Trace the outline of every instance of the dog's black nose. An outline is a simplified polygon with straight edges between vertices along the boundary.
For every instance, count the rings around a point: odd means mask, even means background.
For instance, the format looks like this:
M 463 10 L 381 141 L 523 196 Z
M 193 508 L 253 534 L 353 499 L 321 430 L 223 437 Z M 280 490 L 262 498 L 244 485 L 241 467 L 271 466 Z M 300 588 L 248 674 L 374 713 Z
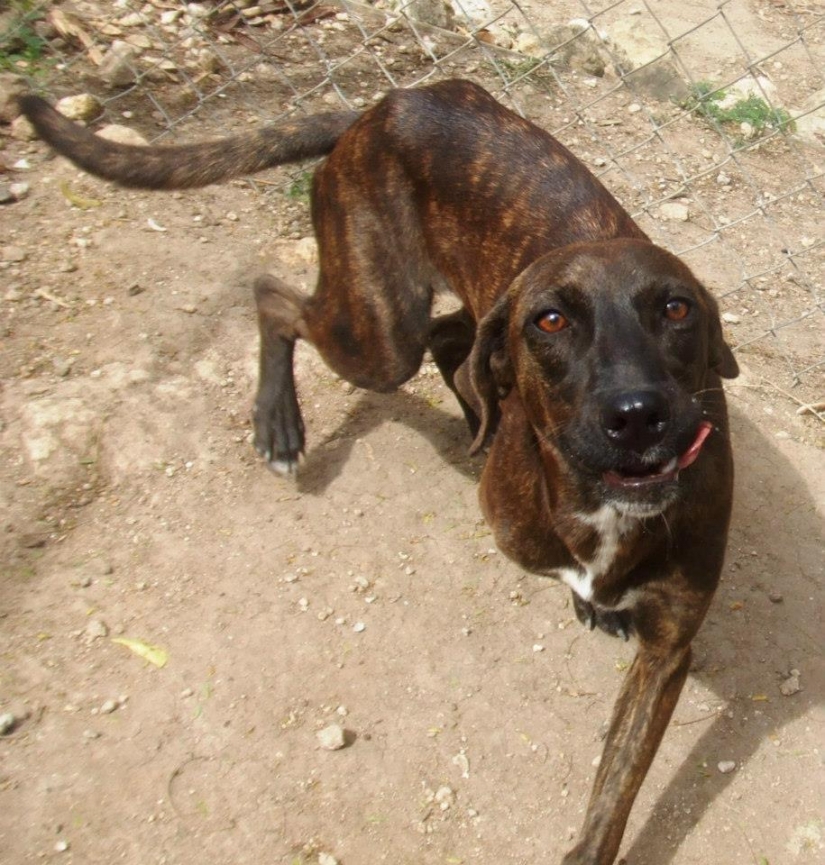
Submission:
M 653 390 L 641 390 L 619 392 L 608 399 L 602 408 L 601 417 L 602 426 L 609 439 L 618 446 L 640 454 L 662 440 L 666 432 L 670 416 L 669 403 L 661 392 Z

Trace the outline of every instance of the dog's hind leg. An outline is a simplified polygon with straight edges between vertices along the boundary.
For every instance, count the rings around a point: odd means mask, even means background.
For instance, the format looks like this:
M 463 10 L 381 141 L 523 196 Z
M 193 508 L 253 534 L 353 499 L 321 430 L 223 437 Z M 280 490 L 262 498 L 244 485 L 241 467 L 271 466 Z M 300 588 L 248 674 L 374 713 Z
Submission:
M 445 382 L 455 395 L 461 407 L 473 438 L 477 435 L 480 426 L 479 413 L 467 373 L 466 362 L 475 341 L 475 322 L 463 306 L 459 311 L 434 318 L 430 324 L 429 347 L 435 362 Z
M 254 285 L 260 335 L 260 360 L 259 383 L 254 412 L 254 446 L 275 472 L 284 475 L 294 473 L 304 449 L 304 426 L 296 393 L 293 368 L 293 357 L 296 338 L 302 334 L 301 315 L 307 298 L 272 275 L 258 277 Z

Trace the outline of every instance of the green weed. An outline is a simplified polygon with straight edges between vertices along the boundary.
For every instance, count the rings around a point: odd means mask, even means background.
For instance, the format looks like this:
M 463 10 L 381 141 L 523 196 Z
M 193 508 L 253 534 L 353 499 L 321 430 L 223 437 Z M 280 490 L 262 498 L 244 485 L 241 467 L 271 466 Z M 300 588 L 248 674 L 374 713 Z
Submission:
M 726 92 L 710 82 L 699 82 L 694 86 L 692 95 L 683 103 L 683 107 L 697 114 L 712 123 L 724 126 L 740 126 L 744 123 L 749 124 L 753 131 L 752 138 L 758 138 L 776 130 L 785 130 L 794 131 L 795 124 L 789 113 L 784 108 L 774 108 L 761 97 L 756 95 L 746 96 L 727 106 L 720 104 L 726 99 Z
M 43 17 L 43 7 L 32 0 L 11 0 L 9 7 L 10 16 L 6 20 L 6 27 L 0 34 L 0 70 L 17 72 L 24 71 L 30 72 L 43 61 L 49 43 L 35 31 L 35 23 Z
M 288 188 L 287 193 L 288 197 L 292 199 L 305 201 L 309 199 L 312 186 L 313 172 L 308 170 L 303 172 L 295 178 Z

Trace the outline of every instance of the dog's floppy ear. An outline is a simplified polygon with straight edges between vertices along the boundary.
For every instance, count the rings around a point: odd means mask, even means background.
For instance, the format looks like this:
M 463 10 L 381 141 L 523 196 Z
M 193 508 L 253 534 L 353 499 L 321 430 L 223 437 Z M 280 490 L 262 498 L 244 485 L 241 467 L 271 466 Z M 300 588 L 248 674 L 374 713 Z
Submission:
M 513 373 L 506 345 L 506 337 L 511 303 L 509 295 L 505 294 L 479 323 L 472 351 L 469 358 L 471 383 L 477 397 L 481 412 L 479 431 L 470 449 L 470 454 L 475 454 L 490 442 L 497 428 L 500 417 L 499 401 L 505 398 L 513 387 Z
M 714 298 L 708 292 L 709 318 L 708 351 L 708 366 L 724 378 L 736 378 L 739 374 L 738 364 L 732 351 L 725 341 L 720 318 L 718 306 Z

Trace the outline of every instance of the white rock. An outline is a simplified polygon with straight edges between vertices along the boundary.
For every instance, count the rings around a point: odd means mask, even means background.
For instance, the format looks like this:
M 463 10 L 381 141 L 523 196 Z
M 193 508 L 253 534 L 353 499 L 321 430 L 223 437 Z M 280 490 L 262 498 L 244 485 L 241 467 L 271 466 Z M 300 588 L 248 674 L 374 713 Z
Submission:
M 23 248 L 12 245 L 11 245 L 0 248 L 0 260 L 11 263 L 19 263 L 25 261 L 27 257 L 27 253 Z
M 478 28 L 490 23 L 493 17 L 489 3 L 485 0 L 450 0 L 457 22 L 462 23 L 468 22 L 473 26 Z
M 30 190 L 29 184 L 24 182 L 16 182 L 9 185 L 9 190 L 14 199 L 19 201 L 26 197 Z
M 124 144 L 142 146 L 148 145 L 148 141 L 137 131 L 129 127 L 118 124 L 108 124 L 99 130 L 96 134 L 100 137 L 117 143 Z
M 752 139 L 755 135 L 756 131 L 752 124 L 744 120 L 740 125 L 740 132 L 745 139 L 748 140 Z
M 791 112 L 794 117 L 795 127 L 795 133 L 802 139 L 814 144 L 821 145 L 825 144 L 825 88 L 813 94 L 803 103 L 802 109 Z
M 315 264 L 318 260 L 318 255 L 317 244 L 314 237 L 305 237 L 296 242 L 295 247 L 295 256 L 307 264 Z
M 789 676 L 780 683 L 779 687 L 780 693 L 784 696 L 791 696 L 797 693 L 801 690 L 800 679 L 800 674 L 798 670 L 792 670 Z
M 541 57 L 546 53 L 544 48 L 536 35 L 529 31 L 525 31 L 517 35 L 514 45 L 514 50 L 529 57 Z
M 92 95 L 87 93 L 82 93 L 72 96 L 65 97 L 57 102 L 56 109 L 67 118 L 77 121 L 88 121 L 93 119 L 101 113 L 102 107 L 98 99 Z
M 455 802 L 455 794 L 451 787 L 443 786 L 436 791 L 434 798 L 435 801 L 442 810 L 448 810 Z
M 669 201 L 662 204 L 659 209 L 659 213 L 662 218 L 673 221 L 679 221 L 684 222 L 688 221 L 690 215 L 688 206 L 683 203 L 673 201 Z
M 102 620 L 92 619 L 87 625 L 85 629 L 85 634 L 88 641 L 91 642 L 96 639 L 106 637 L 109 633 L 109 628 Z
M 723 774 L 728 774 L 734 771 L 736 767 L 736 762 L 731 760 L 721 761 L 717 764 L 718 771 Z
M 36 139 L 38 136 L 34 127 L 25 116 L 21 115 L 13 120 L 10 125 L 10 131 L 12 138 L 23 141 L 30 141 Z
M 717 103 L 719 108 L 730 109 L 740 102 L 745 101 L 753 97 L 761 99 L 775 106 L 777 97 L 777 90 L 772 81 L 765 76 L 759 75 L 754 77 L 748 76 L 725 88 L 724 97 Z
M 339 724 L 332 724 L 317 732 L 316 736 L 321 748 L 331 751 L 340 750 L 346 746 L 345 730 Z
M 104 56 L 98 70 L 98 75 L 108 84 L 112 87 L 125 87 L 135 82 L 138 76 L 137 59 L 138 52 L 136 47 L 122 40 L 114 40 L 110 48 Z
M 737 315 L 729 312 L 724 312 L 721 317 L 724 322 L 730 324 L 737 324 L 741 322 L 741 318 Z
M 623 54 L 631 69 L 635 69 L 639 67 L 650 63 L 662 56 L 667 54 L 669 50 L 664 37 L 661 33 L 655 32 L 653 26 L 646 23 L 649 32 L 644 31 L 638 20 L 628 19 L 619 19 L 611 25 L 608 35 L 609 41 Z

